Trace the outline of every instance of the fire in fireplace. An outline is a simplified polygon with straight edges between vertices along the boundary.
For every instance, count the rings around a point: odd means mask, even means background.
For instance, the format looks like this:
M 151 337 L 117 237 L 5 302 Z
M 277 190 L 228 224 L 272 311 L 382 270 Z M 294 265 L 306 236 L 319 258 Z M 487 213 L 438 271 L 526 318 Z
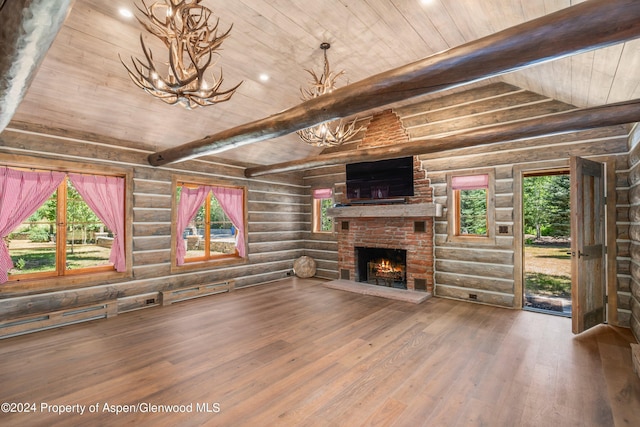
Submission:
M 406 274 L 406 250 L 399 249 L 355 247 L 355 258 L 357 262 L 356 280 L 362 282 L 377 285 L 405 289 L 407 285 Z

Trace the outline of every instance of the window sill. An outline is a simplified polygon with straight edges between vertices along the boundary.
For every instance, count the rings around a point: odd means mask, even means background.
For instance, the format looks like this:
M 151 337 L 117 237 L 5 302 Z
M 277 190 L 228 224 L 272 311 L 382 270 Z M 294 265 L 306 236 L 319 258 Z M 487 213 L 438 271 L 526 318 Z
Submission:
M 113 271 L 105 271 L 107 272 L 76 273 L 65 276 L 53 276 L 10 280 L 0 285 L 0 299 L 4 299 L 23 296 L 42 294 L 52 292 L 65 291 L 80 288 L 104 285 L 117 282 L 126 279 L 131 278 L 131 272 L 124 272 L 120 273 Z
M 249 259 L 240 257 L 236 255 L 231 255 L 226 257 L 222 257 L 214 259 L 202 261 L 186 262 L 183 265 L 179 266 L 172 264 L 171 271 L 173 273 L 202 270 L 215 268 L 232 265 L 238 265 L 247 263 Z
M 454 236 L 450 235 L 447 240 L 447 243 L 458 244 L 486 245 L 495 245 L 495 237 L 479 236 Z

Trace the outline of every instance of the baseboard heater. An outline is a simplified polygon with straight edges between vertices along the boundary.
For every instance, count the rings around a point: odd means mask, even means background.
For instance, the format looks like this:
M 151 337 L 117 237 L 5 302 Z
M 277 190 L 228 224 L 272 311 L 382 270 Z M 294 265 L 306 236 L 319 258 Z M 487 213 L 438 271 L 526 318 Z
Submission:
M 22 317 L 8 320 L 0 322 L 0 339 L 6 338 L 69 325 L 84 322 L 111 317 L 117 315 L 117 302 L 114 300 L 106 302 L 85 306 L 72 308 L 55 312 Z
M 210 284 L 193 286 L 169 290 L 160 292 L 162 302 L 160 303 L 164 306 L 174 303 L 204 296 L 212 295 L 232 291 L 234 288 L 234 280 L 219 282 Z

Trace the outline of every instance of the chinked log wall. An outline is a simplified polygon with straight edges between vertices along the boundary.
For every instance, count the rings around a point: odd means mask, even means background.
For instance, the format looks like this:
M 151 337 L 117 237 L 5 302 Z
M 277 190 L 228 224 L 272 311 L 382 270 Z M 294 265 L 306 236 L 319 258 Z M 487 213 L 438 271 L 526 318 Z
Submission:
M 617 205 L 613 205 L 610 217 L 619 217 L 617 233 L 612 233 L 612 246 L 623 249 L 616 262 L 616 249 L 608 252 L 614 267 L 609 269 L 614 294 L 618 297 L 609 299 L 614 312 L 610 314 L 610 323 L 628 326 L 631 318 L 631 306 L 626 277 L 629 273 L 628 254 L 627 210 L 627 173 L 628 129 L 624 125 L 610 128 L 520 140 L 502 142 L 498 151 L 495 145 L 483 146 L 419 156 L 434 191 L 434 202 L 447 206 L 451 203 L 447 196 L 447 174 L 492 170 L 495 176 L 495 243 L 479 245 L 449 242 L 446 214 L 435 221 L 436 296 L 469 300 L 469 294 L 474 294 L 479 302 L 508 307 L 521 307 L 522 280 L 518 277 L 522 267 L 521 257 L 522 235 L 515 220 L 519 213 L 521 174 L 528 171 L 567 168 L 569 156 L 576 155 L 608 163 L 609 171 L 613 170 L 609 180 Z M 497 123 L 505 123 L 523 118 L 549 115 L 575 107 L 502 83 L 496 83 L 426 101 L 417 105 L 395 109 L 411 139 L 438 135 L 457 130 L 471 129 Z M 344 185 L 344 165 L 310 170 L 304 180 L 312 187 L 334 185 L 339 194 Z M 316 257 L 323 266 L 335 267 L 333 247 L 335 239 L 326 235 L 315 237 L 313 244 L 317 247 L 322 246 L 323 250 L 313 250 L 310 254 Z M 339 273 L 332 268 L 322 272 L 326 277 L 335 278 Z M 507 233 L 497 233 L 500 226 L 507 229 Z M 331 151 L 350 149 L 348 145 Z
M 9 292 L 0 284 L 0 321 L 26 315 L 59 311 L 69 307 L 89 305 L 104 300 L 117 300 L 118 312 L 128 311 L 160 303 L 159 292 L 189 286 L 233 280 L 236 289 L 283 278 L 291 271 L 294 260 L 303 254 L 302 246 L 310 226 L 310 210 L 307 191 L 300 177 L 294 174 L 254 179 L 244 178 L 244 168 L 206 159 L 202 159 L 159 168 L 148 166 L 147 157 L 153 149 L 134 149 L 129 142 L 99 140 L 87 135 L 74 135 L 68 132 L 58 131 L 67 138 L 52 138 L 45 135 L 46 129 L 29 128 L 30 133 L 21 131 L 25 127 L 14 123 L 0 135 L 0 165 L 12 164 L 18 160 L 42 168 L 64 164 L 92 164 L 99 168 L 116 167 L 132 171 L 133 213 L 132 247 L 133 275 L 130 279 L 84 286 L 80 278 L 74 289 L 56 293 L 48 292 L 25 296 Z M 246 185 L 248 189 L 248 263 L 172 274 L 170 261 L 172 180 L 174 174 L 198 178 L 217 179 L 236 185 Z
M 640 125 L 636 125 L 630 141 L 632 147 L 629 157 L 628 190 L 628 223 L 619 225 L 619 234 L 629 239 L 619 241 L 623 248 L 620 253 L 628 264 L 628 268 L 624 275 L 620 275 L 620 282 L 624 297 L 630 311 L 630 325 L 637 340 L 640 340 Z

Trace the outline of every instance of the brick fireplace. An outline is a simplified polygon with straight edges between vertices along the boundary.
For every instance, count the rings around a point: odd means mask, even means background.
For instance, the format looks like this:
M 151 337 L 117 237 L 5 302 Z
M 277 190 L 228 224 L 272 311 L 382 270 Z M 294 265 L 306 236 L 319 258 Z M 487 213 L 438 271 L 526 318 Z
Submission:
M 434 217 L 442 214 L 442 206 L 433 203 L 433 190 L 419 160 L 414 155 L 414 196 L 406 198 L 406 202 L 401 204 L 351 206 L 337 207 L 330 210 L 336 221 L 338 236 L 338 268 L 341 279 L 359 281 L 364 281 L 363 274 L 359 270 L 357 256 L 360 248 L 381 248 L 396 251 L 406 251 L 406 271 L 405 285 L 407 289 L 433 292 L 434 280 Z M 363 148 L 400 143 L 409 140 L 398 116 L 389 109 L 372 117 L 359 148 Z M 347 199 L 336 202 L 347 204 Z M 338 189 L 337 193 L 347 193 Z
M 434 276 L 434 222 L 433 217 L 396 217 L 350 218 L 346 216 L 338 219 L 338 266 L 341 279 L 360 281 L 364 279 L 358 272 L 356 254 L 358 248 L 381 248 L 406 251 L 406 289 L 433 292 Z M 372 208 L 365 205 L 362 209 Z

